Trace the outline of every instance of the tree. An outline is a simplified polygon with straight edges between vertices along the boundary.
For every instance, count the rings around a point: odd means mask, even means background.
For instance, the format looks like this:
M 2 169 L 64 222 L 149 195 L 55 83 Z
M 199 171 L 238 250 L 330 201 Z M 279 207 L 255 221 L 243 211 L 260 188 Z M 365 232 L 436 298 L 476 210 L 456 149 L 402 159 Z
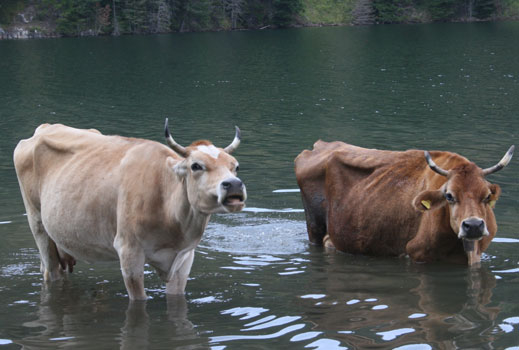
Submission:
M 273 0 L 273 15 L 272 20 L 273 24 L 279 27 L 286 27 L 293 23 L 296 15 L 300 13 L 303 7 L 301 0 Z
M 166 0 L 154 0 L 149 2 L 148 7 L 150 8 L 151 22 L 151 31 L 155 33 L 162 33 L 170 31 L 171 27 L 171 18 L 172 12 L 170 6 Z
M 372 25 L 375 21 L 373 0 L 356 0 L 355 7 L 352 12 L 353 18 L 353 24 L 358 25 Z
M 243 12 L 244 0 L 224 0 L 225 5 L 225 9 L 229 12 L 230 16 L 231 24 L 231 29 L 236 29 L 237 27 L 238 20 L 239 16 L 241 16 Z
M 110 16 L 111 10 L 110 5 L 106 4 L 104 7 L 99 4 L 101 3 L 96 3 L 95 29 L 94 30 L 96 35 L 98 35 L 103 32 L 103 30 L 109 26 L 110 24 Z
M 10 24 L 13 19 L 17 13 L 23 9 L 25 5 L 25 1 L 21 0 L 0 0 L 0 24 Z
M 56 21 L 57 27 L 57 31 L 62 34 L 68 36 L 79 36 L 90 29 L 93 29 L 96 16 L 96 0 L 65 0 L 61 1 L 56 1 L 55 6 L 59 15 Z
M 474 6 L 474 16 L 479 19 L 486 19 L 491 17 L 495 14 L 496 10 L 496 6 L 494 0 L 476 0 Z
M 273 10 L 272 1 L 270 0 L 247 0 L 244 5 L 244 11 L 241 17 L 245 25 L 249 28 L 257 28 L 262 27 L 269 24 L 271 20 Z
M 382 23 L 401 23 L 406 21 L 406 9 L 413 6 L 412 0 L 396 0 L 392 1 L 384 0 L 374 0 L 373 5 L 375 12 L 377 22 Z
M 149 27 L 148 15 L 146 6 L 147 0 L 124 0 L 121 7 L 121 26 L 123 26 L 125 32 L 132 33 L 144 33 L 148 31 Z
M 113 18 L 113 28 L 112 35 L 115 36 L 119 36 L 120 34 L 119 22 L 118 21 L 116 11 L 116 0 L 112 0 Z
M 426 7 L 430 14 L 432 21 L 448 21 L 453 19 L 456 13 L 459 3 L 455 0 L 430 0 L 426 2 Z
M 185 0 L 177 2 L 177 9 L 179 12 L 179 24 L 180 22 L 179 31 L 181 32 L 194 30 L 196 31 L 209 29 L 210 17 L 211 13 L 210 0 Z

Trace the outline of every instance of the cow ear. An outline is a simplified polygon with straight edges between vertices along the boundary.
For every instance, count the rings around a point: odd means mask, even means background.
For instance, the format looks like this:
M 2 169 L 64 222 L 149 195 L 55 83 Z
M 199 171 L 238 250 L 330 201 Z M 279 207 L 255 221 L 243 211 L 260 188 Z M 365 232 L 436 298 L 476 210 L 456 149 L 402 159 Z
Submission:
M 501 189 L 499 185 L 495 184 L 491 184 L 489 187 L 491 192 L 489 206 L 493 209 L 501 193 Z
M 413 201 L 413 205 L 416 210 L 423 212 L 427 210 L 434 210 L 443 206 L 446 204 L 446 199 L 445 201 L 443 190 L 437 190 L 435 191 L 424 191 L 419 194 Z
M 181 161 L 172 159 L 174 158 L 168 157 L 167 159 L 167 166 L 175 172 L 175 174 L 181 178 L 185 177 L 188 171 L 187 170 L 187 165 L 185 159 Z

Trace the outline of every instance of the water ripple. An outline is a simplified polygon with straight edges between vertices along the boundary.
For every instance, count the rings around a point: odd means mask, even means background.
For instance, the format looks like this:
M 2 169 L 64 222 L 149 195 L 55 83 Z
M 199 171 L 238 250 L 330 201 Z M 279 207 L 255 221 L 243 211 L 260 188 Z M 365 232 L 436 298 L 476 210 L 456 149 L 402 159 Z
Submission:
M 317 350 L 345 350 L 349 348 L 345 347 L 339 345 L 341 344 L 339 341 L 331 339 L 323 338 L 311 343 L 311 344 L 306 345 L 305 348 L 313 348 Z
M 269 339 L 278 338 L 289 333 L 296 331 L 305 327 L 305 324 L 297 324 L 285 328 L 277 332 L 271 334 L 257 335 L 238 335 L 222 336 L 210 337 L 210 342 L 223 342 L 237 340 L 262 340 Z
M 244 315 L 246 316 L 240 318 L 240 320 L 245 320 L 250 319 L 256 317 L 265 312 L 269 311 L 270 310 L 260 307 L 237 307 L 227 310 L 221 311 L 221 314 L 226 315 L 224 314 L 229 314 L 232 316 L 240 316 Z
M 382 340 L 387 341 L 391 341 L 402 335 L 415 332 L 415 329 L 411 328 L 400 328 L 402 329 L 397 329 L 389 331 L 383 332 L 377 332 L 376 334 L 382 337 Z
M 260 324 L 257 325 L 246 329 L 242 329 L 242 331 L 249 331 L 260 330 L 277 326 L 285 325 L 293 322 L 302 318 L 299 316 L 284 316 L 282 317 L 276 318 L 268 322 Z

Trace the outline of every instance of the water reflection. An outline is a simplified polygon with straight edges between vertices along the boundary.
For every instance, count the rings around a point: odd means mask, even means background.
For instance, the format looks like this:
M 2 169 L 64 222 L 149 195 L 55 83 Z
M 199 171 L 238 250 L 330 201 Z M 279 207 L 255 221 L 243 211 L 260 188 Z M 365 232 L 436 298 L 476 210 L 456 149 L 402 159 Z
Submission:
M 492 303 L 492 292 L 496 285 L 496 278 L 488 269 L 482 268 L 469 270 L 456 268 L 447 270 L 444 266 L 430 266 L 408 265 L 404 262 L 395 264 L 409 271 L 404 273 L 397 270 L 394 262 L 388 261 L 379 262 L 366 259 L 355 261 L 350 258 L 331 256 L 331 260 L 350 260 L 347 268 L 342 264 L 332 263 L 327 270 L 328 280 L 325 291 L 319 294 L 306 294 L 301 296 L 301 305 L 311 309 L 314 316 L 308 320 L 317 325 L 314 329 L 333 330 L 337 331 L 337 338 L 357 349 L 392 348 L 413 344 L 428 345 L 435 349 L 445 349 L 475 347 L 480 348 L 492 348 L 495 337 L 496 318 L 501 309 L 500 305 Z
M 148 312 L 148 307 L 165 307 L 161 300 L 154 300 L 154 306 L 142 301 L 128 301 L 121 298 L 114 300 L 109 292 L 104 293 L 102 289 L 88 291 L 73 285 L 68 281 L 63 281 L 48 287 L 42 287 L 40 302 L 36 314 L 37 320 L 23 323 L 24 327 L 31 329 L 31 335 L 19 340 L 13 341 L 26 349 L 38 349 L 43 347 L 56 348 L 94 348 L 101 345 L 106 348 L 118 348 L 122 350 L 142 349 L 165 346 L 169 344 L 175 344 L 175 348 L 184 350 L 203 349 L 208 349 L 207 342 L 199 336 L 194 325 L 188 318 L 188 305 L 184 296 L 166 298 L 167 307 L 162 313 L 153 310 L 155 319 L 151 321 Z M 96 327 L 100 323 L 104 324 L 102 328 Z M 160 319 L 158 323 L 156 317 Z

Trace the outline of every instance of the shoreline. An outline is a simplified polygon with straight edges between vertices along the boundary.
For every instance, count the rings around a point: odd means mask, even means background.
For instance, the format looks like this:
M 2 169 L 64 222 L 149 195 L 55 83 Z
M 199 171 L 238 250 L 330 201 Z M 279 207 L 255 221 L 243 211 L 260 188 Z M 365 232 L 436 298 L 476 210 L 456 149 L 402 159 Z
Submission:
M 460 19 L 443 22 L 426 21 L 418 22 L 386 23 L 360 24 L 346 23 L 299 23 L 283 28 L 271 25 L 267 25 L 260 28 L 220 29 L 212 30 L 190 31 L 174 31 L 131 33 L 124 33 L 117 35 L 110 33 L 96 33 L 92 30 L 81 32 L 76 35 L 65 35 L 55 32 L 52 25 L 44 22 L 36 23 L 19 23 L 8 26 L 4 26 L 0 25 L 0 41 L 5 40 L 19 40 L 42 39 L 68 38 L 91 37 L 123 36 L 138 35 L 171 34 L 176 33 L 180 34 L 185 33 L 219 32 L 246 31 L 253 31 L 270 30 L 292 28 L 329 27 L 361 27 L 383 25 L 394 25 L 402 24 L 415 25 L 439 23 L 471 23 L 492 22 L 496 23 L 501 22 L 514 22 L 519 21 L 519 18 L 495 18 L 486 20 L 482 20 L 475 18 L 460 18 Z

